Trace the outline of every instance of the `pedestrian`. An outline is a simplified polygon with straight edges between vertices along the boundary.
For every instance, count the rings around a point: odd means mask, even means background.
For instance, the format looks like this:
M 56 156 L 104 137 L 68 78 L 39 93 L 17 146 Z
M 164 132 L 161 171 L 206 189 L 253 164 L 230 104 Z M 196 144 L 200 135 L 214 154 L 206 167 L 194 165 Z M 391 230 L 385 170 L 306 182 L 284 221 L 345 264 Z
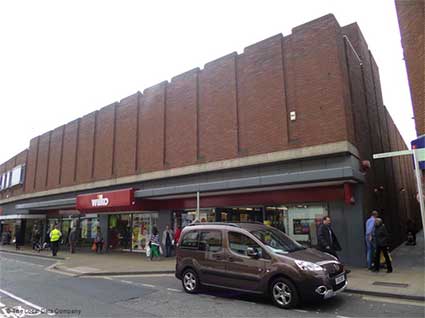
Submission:
M 174 235 L 174 244 L 177 245 L 179 241 L 181 234 L 181 226 L 179 225 L 177 225 Z
M 331 226 L 331 220 L 329 216 L 325 216 L 322 223 L 319 227 L 318 232 L 318 248 L 323 252 L 329 253 L 334 256 L 338 259 L 337 253 L 336 252 L 341 250 L 341 248 L 337 238 Z
M 15 225 L 15 238 L 14 242 L 15 244 L 15 248 L 16 250 L 20 250 L 21 246 L 23 245 L 22 238 L 21 229 L 20 225 L 16 224 Z
M 32 241 L 32 249 L 35 250 L 40 251 L 40 245 L 41 233 L 37 225 L 38 224 L 34 224 L 32 231 L 31 237 Z
M 407 241 L 406 245 L 411 245 L 415 246 L 416 244 L 416 230 L 415 225 L 412 219 L 409 218 L 406 222 Z
M 56 224 L 53 229 L 50 233 L 49 235 L 51 246 L 52 254 L 53 256 L 57 256 L 57 253 L 59 249 L 59 242 L 62 236 L 62 234 L 58 228 L 58 225 Z
M 170 228 L 168 224 L 163 232 L 162 241 L 162 243 L 165 248 L 165 257 L 170 257 L 173 244 L 173 240 L 174 234 L 172 230 Z
M 374 267 L 373 271 L 378 273 L 380 265 L 380 255 L 382 251 L 385 259 L 387 269 L 387 273 L 391 273 L 393 270 L 390 258 L 388 252 L 390 245 L 390 241 L 388 232 L 381 218 L 376 218 L 375 223 L 374 240 L 376 248 L 375 255 L 374 263 Z
M 95 242 L 94 240 L 96 247 L 96 253 L 102 253 L 103 245 L 104 242 L 103 237 L 100 226 L 98 226 L 97 229 L 96 237 L 95 238 Z
M 152 230 L 152 234 L 149 242 L 149 246 L 151 251 L 150 254 L 150 260 L 152 261 L 154 257 L 158 257 L 159 259 L 160 253 L 160 239 L 158 229 L 154 226 Z
M 77 228 L 75 227 L 73 227 L 70 232 L 69 235 L 69 242 L 70 252 L 71 254 L 75 253 L 76 246 L 78 239 L 78 235 Z
M 378 213 L 375 209 L 371 214 L 369 218 L 367 219 L 365 227 L 366 227 L 365 236 L 367 251 L 367 265 L 369 270 L 372 270 L 373 268 L 372 264 L 373 262 L 375 248 L 373 238 L 373 234 L 375 227 L 375 220 L 378 216 Z

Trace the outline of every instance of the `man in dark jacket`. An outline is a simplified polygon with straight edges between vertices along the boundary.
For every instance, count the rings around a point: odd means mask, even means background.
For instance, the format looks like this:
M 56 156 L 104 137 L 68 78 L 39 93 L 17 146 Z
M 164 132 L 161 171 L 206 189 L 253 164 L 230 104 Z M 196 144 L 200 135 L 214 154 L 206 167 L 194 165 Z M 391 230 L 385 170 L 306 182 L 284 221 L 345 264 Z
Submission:
M 336 251 L 340 251 L 341 249 L 340 245 L 337 238 L 334 233 L 331 227 L 331 220 L 329 216 L 325 216 L 323 219 L 323 223 L 319 226 L 318 231 L 318 248 L 322 251 L 333 255 L 338 258 Z
M 75 253 L 76 246 L 78 239 L 78 234 L 76 226 L 75 228 L 74 226 L 70 232 L 69 237 L 69 241 L 70 253 Z
M 376 248 L 374 264 L 374 272 L 378 272 L 380 264 L 380 255 L 382 250 L 385 259 L 387 268 L 387 272 L 390 273 L 393 271 L 391 261 L 388 254 L 388 250 L 390 246 L 389 234 L 384 224 L 383 223 L 382 219 L 378 218 L 375 221 L 374 241 Z

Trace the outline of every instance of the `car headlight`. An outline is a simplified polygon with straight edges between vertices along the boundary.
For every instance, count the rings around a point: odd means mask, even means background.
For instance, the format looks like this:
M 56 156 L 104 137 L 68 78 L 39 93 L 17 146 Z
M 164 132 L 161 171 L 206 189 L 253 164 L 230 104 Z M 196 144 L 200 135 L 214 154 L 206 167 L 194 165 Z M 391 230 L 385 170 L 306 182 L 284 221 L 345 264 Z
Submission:
M 295 260 L 295 262 L 300 269 L 306 271 L 323 271 L 324 269 L 320 266 L 314 263 L 305 261 Z

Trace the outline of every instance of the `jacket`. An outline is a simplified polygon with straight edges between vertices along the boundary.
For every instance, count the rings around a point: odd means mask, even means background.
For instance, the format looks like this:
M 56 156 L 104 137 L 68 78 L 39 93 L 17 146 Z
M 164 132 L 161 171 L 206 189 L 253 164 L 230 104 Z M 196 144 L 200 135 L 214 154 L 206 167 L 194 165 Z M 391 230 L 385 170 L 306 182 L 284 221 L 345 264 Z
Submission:
M 327 225 L 323 224 L 322 223 L 319 227 L 317 237 L 318 235 L 318 245 L 319 249 L 323 251 L 329 250 L 325 247 L 329 246 L 331 250 L 336 251 L 340 251 L 341 249 L 340 245 L 331 227 Z M 331 241 L 331 236 L 332 238 L 332 244 Z
M 70 242 L 74 242 L 78 240 L 78 235 L 77 230 L 74 229 L 73 231 L 72 229 L 69 235 L 69 240 Z
M 390 241 L 388 232 L 384 224 L 380 224 L 382 225 L 375 226 L 374 237 L 375 244 L 380 247 L 389 247 L 390 245 Z
M 165 246 L 166 246 L 166 240 L 167 234 L 167 230 L 165 230 L 163 231 L 162 240 L 162 245 Z M 174 234 L 172 230 L 170 230 L 172 229 L 168 230 L 168 232 L 170 240 L 171 246 L 172 244 L 173 239 L 174 241 Z
M 50 241 L 53 242 L 59 241 L 60 237 L 61 239 L 62 233 L 57 229 L 53 229 L 50 233 Z

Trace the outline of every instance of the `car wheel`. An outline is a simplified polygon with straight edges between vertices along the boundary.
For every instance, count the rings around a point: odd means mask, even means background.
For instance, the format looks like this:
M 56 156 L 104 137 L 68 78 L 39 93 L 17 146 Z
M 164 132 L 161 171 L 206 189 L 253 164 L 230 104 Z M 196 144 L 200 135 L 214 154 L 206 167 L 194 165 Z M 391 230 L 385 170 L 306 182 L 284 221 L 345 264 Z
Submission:
M 191 294 L 199 292 L 200 284 L 198 276 L 195 271 L 191 269 L 188 269 L 184 271 L 182 280 L 182 284 L 185 291 L 186 292 Z
M 293 308 L 298 305 L 299 300 L 298 293 L 293 283 L 285 278 L 278 278 L 273 281 L 271 285 L 271 289 L 270 293 L 272 298 L 273 303 L 277 306 L 286 309 Z

